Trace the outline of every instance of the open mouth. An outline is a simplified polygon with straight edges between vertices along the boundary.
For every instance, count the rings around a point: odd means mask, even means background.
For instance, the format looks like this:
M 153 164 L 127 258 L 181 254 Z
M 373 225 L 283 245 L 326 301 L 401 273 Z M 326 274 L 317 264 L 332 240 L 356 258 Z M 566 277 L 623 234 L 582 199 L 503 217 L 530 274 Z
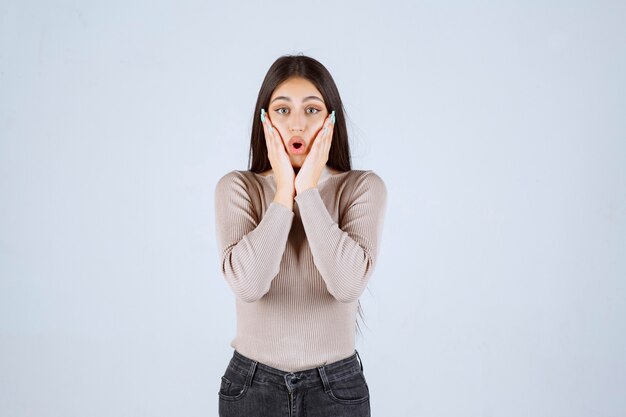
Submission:
M 306 148 L 305 145 L 304 141 L 299 137 L 293 137 L 289 142 L 288 146 L 289 150 L 292 154 L 300 154 L 304 153 Z

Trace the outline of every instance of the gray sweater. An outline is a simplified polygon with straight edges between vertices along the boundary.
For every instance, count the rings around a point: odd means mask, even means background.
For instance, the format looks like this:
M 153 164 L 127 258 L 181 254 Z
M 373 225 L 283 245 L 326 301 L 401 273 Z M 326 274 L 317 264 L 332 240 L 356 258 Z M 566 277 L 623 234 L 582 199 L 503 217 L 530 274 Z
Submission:
M 310 188 L 295 196 L 294 210 L 273 201 L 277 186 L 272 175 L 265 176 L 249 171 L 232 171 L 223 176 L 216 185 L 215 196 L 217 244 L 220 252 L 222 274 L 235 295 L 237 318 L 237 333 L 230 345 L 243 355 L 283 371 L 294 372 L 334 362 L 352 355 L 355 349 L 357 303 L 374 269 L 379 249 L 386 206 L 387 191 L 383 180 L 372 171 L 353 170 L 333 175 L 325 168 L 316 188 Z

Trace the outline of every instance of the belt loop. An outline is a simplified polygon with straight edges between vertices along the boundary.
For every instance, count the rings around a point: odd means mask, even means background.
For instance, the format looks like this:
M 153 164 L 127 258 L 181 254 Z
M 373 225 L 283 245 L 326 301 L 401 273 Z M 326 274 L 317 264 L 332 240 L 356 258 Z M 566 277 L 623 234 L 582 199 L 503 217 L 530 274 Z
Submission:
M 325 365 L 322 365 L 317 368 L 324 387 L 324 391 L 327 393 L 331 392 L 330 391 L 330 386 L 325 370 Z
M 362 361 L 358 352 L 359 351 L 355 349 L 356 354 L 359 360 L 361 371 L 363 371 L 363 365 Z
M 250 366 L 247 377 L 246 381 L 246 385 L 249 386 L 251 385 L 253 377 L 257 367 L 257 361 L 253 360 L 252 359 Z

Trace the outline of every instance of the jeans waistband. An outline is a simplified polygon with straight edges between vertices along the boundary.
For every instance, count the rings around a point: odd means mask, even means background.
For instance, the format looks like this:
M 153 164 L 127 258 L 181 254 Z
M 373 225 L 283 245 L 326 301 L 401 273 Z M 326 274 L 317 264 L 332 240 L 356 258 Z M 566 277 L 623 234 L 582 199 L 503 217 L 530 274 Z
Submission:
M 362 362 L 357 350 L 355 348 L 355 353 L 348 357 L 332 363 L 300 371 L 290 372 L 283 371 L 265 364 L 259 362 L 245 356 L 236 350 L 233 351 L 233 355 L 228 366 L 233 370 L 245 376 L 250 383 L 254 380 L 286 386 L 288 390 L 292 390 L 295 386 L 303 388 L 320 384 L 322 380 L 326 384 L 333 381 L 338 380 L 363 370 Z

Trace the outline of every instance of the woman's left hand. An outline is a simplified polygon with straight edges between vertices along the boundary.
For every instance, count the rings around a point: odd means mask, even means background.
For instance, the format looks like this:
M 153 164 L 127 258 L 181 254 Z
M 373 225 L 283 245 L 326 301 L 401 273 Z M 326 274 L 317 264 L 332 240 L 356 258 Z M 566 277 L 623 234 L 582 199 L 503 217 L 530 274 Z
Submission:
M 333 135 L 334 121 L 334 110 L 333 113 L 327 117 L 323 127 L 318 133 L 311 146 L 311 148 L 296 177 L 294 182 L 296 193 L 297 194 L 307 189 L 316 187 L 322 172 L 328 160 Z

